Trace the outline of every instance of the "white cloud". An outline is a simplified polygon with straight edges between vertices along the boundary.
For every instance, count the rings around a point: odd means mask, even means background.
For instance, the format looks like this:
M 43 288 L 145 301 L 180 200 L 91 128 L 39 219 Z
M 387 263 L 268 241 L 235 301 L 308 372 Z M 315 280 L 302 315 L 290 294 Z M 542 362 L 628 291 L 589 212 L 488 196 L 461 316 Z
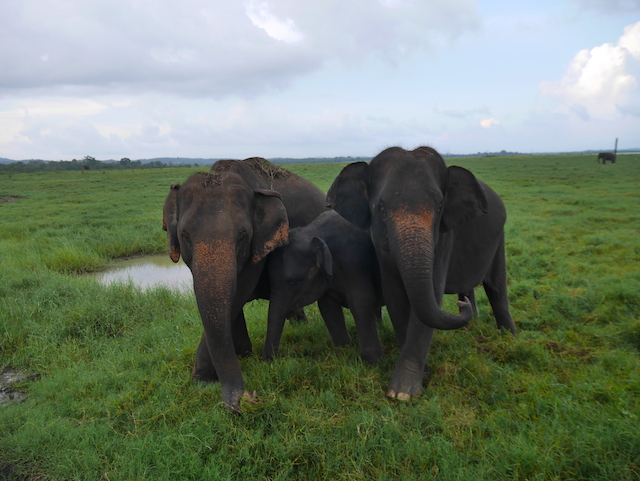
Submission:
M 89 116 L 96 115 L 108 109 L 108 106 L 103 103 L 89 99 L 78 99 L 72 98 L 70 99 L 32 99 L 21 102 L 21 112 L 23 116 L 33 118 L 38 118 L 60 116 Z
M 636 60 L 640 60 L 640 22 L 636 23 L 636 24 L 625 27 L 624 34 L 619 38 L 618 45 L 626 49 L 632 57 L 633 56 Z
M 489 118 L 481 121 L 480 120 L 480 124 L 483 128 L 488 129 L 495 125 L 500 125 L 500 121 L 494 118 Z
M 231 95 L 252 96 L 287 87 L 294 79 L 320 69 L 327 60 L 337 60 L 350 65 L 376 58 L 392 65 L 415 52 L 434 50 L 482 27 L 479 6 L 473 0 L 432 0 L 428 2 L 351 0 L 325 0 L 321 2 L 301 2 L 297 0 L 250 0 L 246 3 L 224 0 L 140 1 L 116 0 L 66 0 L 63 7 L 49 0 L 24 0 L 3 3 L 0 19 L 0 64 L 4 68 L 0 80 L 0 94 L 57 90 L 68 96 L 72 92 L 79 96 L 108 92 L 133 93 L 154 91 L 175 93 L 184 96 L 219 98 Z
M 88 99 L 30 99 L 21 101 L 15 108 L 0 111 L 0 146 L 16 140 L 23 142 L 29 140 L 22 131 L 30 125 L 38 125 L 37 132 L 51 133 L 51 129 L 41 122 L 46 122 L 46 125 L 60 123 L 60 119 L 93 116 L 101 113 L 108 109 L 107 105 Z
M 616 44 L 608 43 L 590 49 L 583 49 L 576 54 L 564 76 L 559 81 L 542 82 L 539 87 L 542 95 L 558 100 L 560 111 L 572 111 L 585 120 L 592 116 L 607 118 L 617 114 L 628 104 L 635 102 L 639 95 L 638 82 L 633 72 L 637 69 L 637 62 L 640 58 L 640 22 L 625 28 L 623 34 Z
M 254 25 L 264 30 L 271 38 L 288 43 L 295 43 L 302 40 L 304 36 L 298 29 L 293 21 L 289 18 L 282 20 L 273 15 L 270 11 L 267 3 L 253 0 L 246 4 L 246 12 Z

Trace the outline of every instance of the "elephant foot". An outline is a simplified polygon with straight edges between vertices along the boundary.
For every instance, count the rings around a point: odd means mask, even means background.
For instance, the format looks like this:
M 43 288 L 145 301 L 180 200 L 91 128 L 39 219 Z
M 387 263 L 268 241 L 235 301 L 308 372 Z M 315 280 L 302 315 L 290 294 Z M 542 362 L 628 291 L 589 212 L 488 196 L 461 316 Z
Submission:
M 237 395 L 235 392 L 228 396 L 223 392 L 223 400 L 225 408 L 226 408 L 234 414 L 241 415 L 242 413 L 240 406 L 242 402 L 255 403 L 257 400 L 257 395 L 255 390 L 252 394 L 245 390 L 241 395 Z
M 403 401 L 408 401 L 419 396 L 423 391 L 423 385 L 424 367 L 419 367 L 414 363 L 406 362 L 403 369 L 397 367 L 388 386 L 386 396 L 392 399 L 397 399 Z
M 240 399 L 248 393 L 241 388 L 240 389 L 234 388 L 228 389 L 223 383 L 222 392 L 222 400 L 224 407 L 230 411 L 235 414 L 242 414 L 240 408 Z

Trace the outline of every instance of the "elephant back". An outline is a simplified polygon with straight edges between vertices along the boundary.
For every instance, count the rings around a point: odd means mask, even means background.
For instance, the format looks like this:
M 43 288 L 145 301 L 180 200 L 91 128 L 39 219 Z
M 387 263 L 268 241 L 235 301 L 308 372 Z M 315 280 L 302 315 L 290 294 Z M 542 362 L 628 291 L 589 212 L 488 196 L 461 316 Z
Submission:
M 252 189 L 267 189 L 276 191 L 280 194 L 289 219 L 290 227 L 295 227 L 307 225 L 323 212 L 327 210 L 324 193 L 312 183 L 290 171 L 272 163 L 262 157 L 252 157 L 242 160 L 220 160 L 213 164 L 211 171 L 216 173 L 231 172 L 235 173 L 242 177 Z

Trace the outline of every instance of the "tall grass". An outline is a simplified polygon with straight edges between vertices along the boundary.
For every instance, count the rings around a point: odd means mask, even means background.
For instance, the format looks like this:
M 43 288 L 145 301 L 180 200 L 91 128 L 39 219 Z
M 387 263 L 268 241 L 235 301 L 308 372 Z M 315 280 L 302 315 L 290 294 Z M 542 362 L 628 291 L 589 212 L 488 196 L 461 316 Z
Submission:
M 19 385 L 28 395 L 25 403 L 0 406 L 0 471 L 37 479 L 127 480 L 226 479 L 640 479 L 640 319 L 640 208 L 640 156 L 625 155 L 614 165 L 598 165 L 592 156 L 566 155 L 448 160 L 468 168 L 502 195 L 509 212 L 506 235 L 512 313 L 520 333 L 517 338 L 497 331 L 485 294 L 478 288 L 479 317 L 463 330 L 436 333 L 423 397 L 407 403 L 385 399 L 384 392 L 399 351 L 386 313 L 380 332 L 387 359 L 377 368 L 360 360 L 358 347 L 334 348 L 315 305 L 306 309 L 310 323 L 286 325 L 278 358 L 267 364 L 259 359 L 266 328 L 267 302 L 257 300 L 244 308 L 256 354 L 241 361 L 246 384 L 259 398 L 242 404 L 243 416 L 232 415 L 221 406 L 219 385 L 201 385 L 190 380 L 190 368 L 202 328 L 193 296 L 160 288 L 144 292 L 131 285 L 102 286 L 82 273 L 106 267 L 112 258 L 166 252 L 166 238 L 161 229 L 161 207 L 170 183 L 183 181 L 194 169 L 26 173 L 0 172 L 0 196 L 22 196 L 17 201 L 0 205 L 0 368 L 9 367 L 40 377 Z M 326 191 L 343 165 L 288 165 Z M 352 338 L 357 339 L 352 318 L 347 317 Z M 446 300 L 447 309 L 455 309 L 453 298 Z

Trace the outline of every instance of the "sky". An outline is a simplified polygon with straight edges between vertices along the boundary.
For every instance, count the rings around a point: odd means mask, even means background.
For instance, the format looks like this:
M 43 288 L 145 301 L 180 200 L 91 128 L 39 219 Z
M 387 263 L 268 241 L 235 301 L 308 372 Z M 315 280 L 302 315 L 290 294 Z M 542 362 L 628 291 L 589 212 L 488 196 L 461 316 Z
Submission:
M 620 149 L 640 148 L 640 0 L 210 0 L 19 0 L 0 3 L 0 158 L 69 160 L 89 155 L 99 160 L 171 157 L 204 158 L 374 156 L 385 148 L 395 145 L 410 149 L 426 144 L 445 154 L 507 151 L 529 153 L 613 149 L 617 137 Z

